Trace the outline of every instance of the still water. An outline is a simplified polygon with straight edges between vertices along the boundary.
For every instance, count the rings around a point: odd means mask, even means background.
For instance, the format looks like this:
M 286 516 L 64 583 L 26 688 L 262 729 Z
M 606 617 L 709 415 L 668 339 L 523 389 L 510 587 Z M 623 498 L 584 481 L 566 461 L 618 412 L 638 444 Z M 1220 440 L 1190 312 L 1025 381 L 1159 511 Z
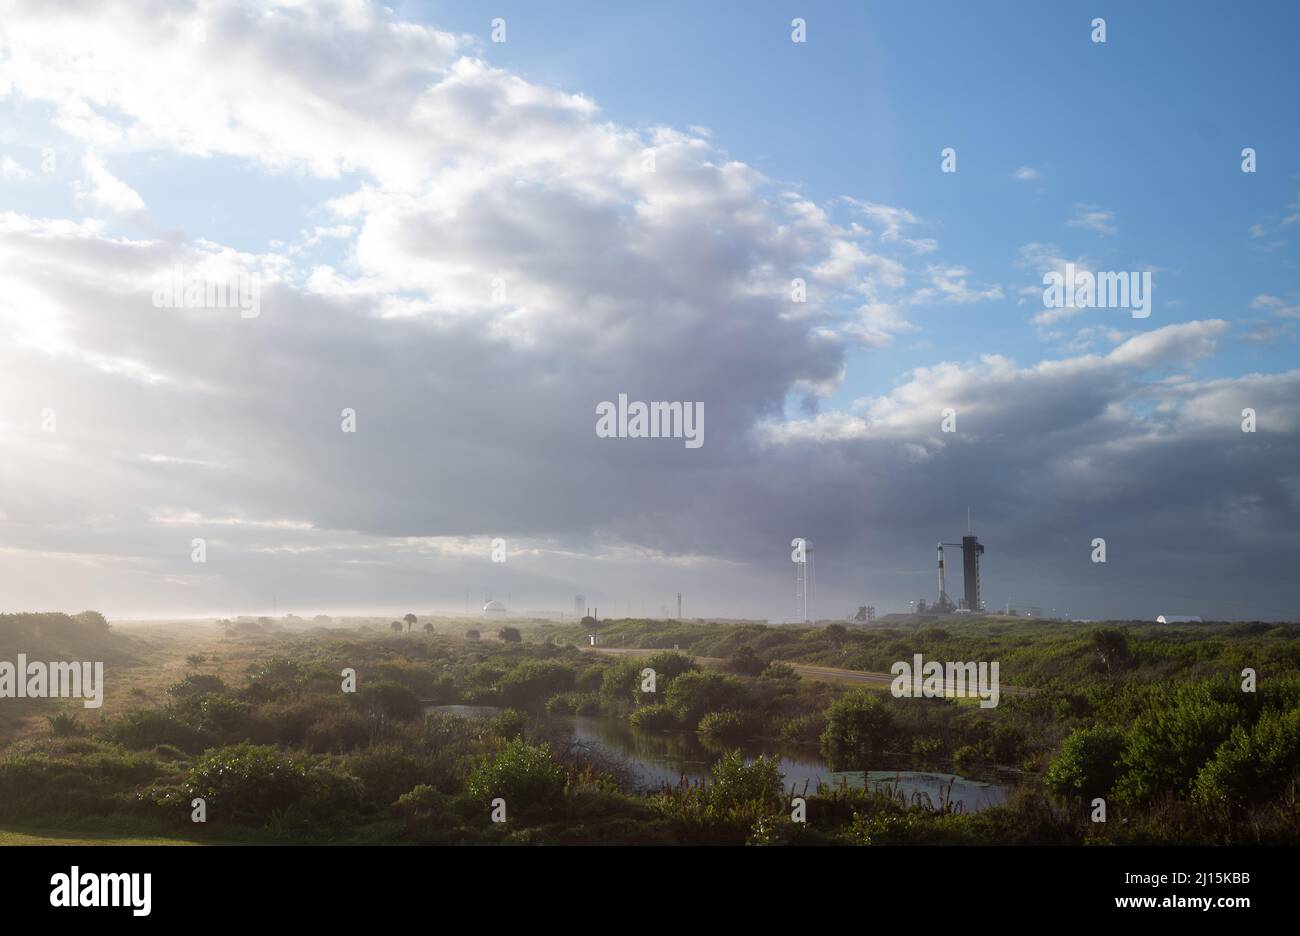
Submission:
M 912 770 L 834 771 L 814 750 L 789 749 L 769 742 L 708 743 L 693 732 L 656 732 L 637 729 L 619 719 L 603 716 L 552 716 L 547 722 L 569 741 L 622 764 L 637 787 L 656 788 L 666 784 L 675 785 L 684 777 L 692 781 L 709 779 L 711 768 L 726 750 L 739 748 L 748 761 L 764 754 L 778 757 L 786 790 L 814 792 L 819 784 L 898 791 L 910 803 L 915 795 L 928 796 L 936 806 L 946 796 L 961 802 L 965 812 L 972 812 L 1005 802 L 1009 786 L 946 774 Z M 426 710 L 470 718 L 490 716 L 501 710 L 491 706 L 445 705 L 427 706 Z

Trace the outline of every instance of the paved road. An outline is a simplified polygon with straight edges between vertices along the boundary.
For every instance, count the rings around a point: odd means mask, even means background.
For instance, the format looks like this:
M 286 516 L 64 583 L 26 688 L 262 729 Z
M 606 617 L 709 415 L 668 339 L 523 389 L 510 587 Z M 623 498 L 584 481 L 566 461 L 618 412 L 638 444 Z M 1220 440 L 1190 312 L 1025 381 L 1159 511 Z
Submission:
M 882 685 L 889 686 L 896 677 L 888 673 L 859 671 L 793 661 L 779 661 L 789 664 L 798 676 L 822 681 Z M 627 655 L 646 656 L 667 651 L 663 648 L 637 648 L 580 646 L 583 651 L 614 655 Z M 717 667 L 726 662 L 722 658 L 699 656 L 683 651 L 677 651 L 705 666 Z M 1038 691 L 1030 688 L 999 685 L 1000 693 L 1008 695 L 1029 695 Z

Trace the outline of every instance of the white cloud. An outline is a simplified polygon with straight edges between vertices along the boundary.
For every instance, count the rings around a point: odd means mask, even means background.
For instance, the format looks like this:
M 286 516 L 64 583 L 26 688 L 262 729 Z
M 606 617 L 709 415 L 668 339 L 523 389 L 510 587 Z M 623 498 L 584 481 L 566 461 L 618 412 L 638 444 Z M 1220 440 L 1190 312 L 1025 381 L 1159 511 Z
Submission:
M 54 123 L 64 131 L 104 150 L 173 150 L 194 155 L 231 154 L 277 169 L 299 168 L 324 177 L 362 168 L 389 182 L 422 177 L 446 150 L 442 144 L 494 117 L 493 100 L 484 96 L 462 116 L 479 118 L 461 128 L 437 123 L 448 95 L 473 98 L 481 66 L 467 61 L 440 94 L 429 92 L 430 81 L 445 72 L 464 41 L 437 30 L 397 21 L 369 3 L 323 4 L 272 3 L 260 8 L 231 3 L 208 3 L 180 8 L 165 16 L 130 2 L 105 2 L 92 12 L 82 7 L 18 2 L 6 14 L 4 79 L 12 91 L 55 107 Z M 541 104 L 521 85 L 502 92 L 522 105 Z M 548 100 L 582 111 L 590 105 L 555 93 Z
M 1229 324 L 1219 319 L 1167 326 L 1126 339 L 1106 355 L 1086 355 L 1021 367 L 1001 355 L 986 355 L 974 364 L 943 363 L 913 370 L 900 386 L 885 396 L 857 402 L 858 415 L 828 412 L 811 418 L 767 423 L 759 435 L 770 444 L 789 444 L 797 441 L 853 438 L 907 440 L 933 452 L 944 447 L 943 436 L 939 434 L 941 410 L 948 407 L 956 408 L 964 440 L 972 433 L 993 438 L 1037 432 L 1050 425 L 1052 409 L 1060 404 L 1062 423 L 1054 428 L 1063 429 L 1081 416 L 1073 411 L 1077 402 L 1094 400 L 1089 419 L 1102 417 L 1110 404 L 1123 402 L 1133 391 L 1135 382 L 1149 371 L 1185 366 L 1214 352 L 1216 339 L 1225 333 Z M 1171 397 L 1187 398 L 1185 386 L 1167 391 Z M 1292 408 L 1300 413 L 1300 402 Z
M 1067 226 L 1088 230 L 1103 236 L 1113 235 L 1117 233 L 1117 228 L 1114 223 L 1114 215 L 1113 211 L 1103 209 L 1098 206 L 1080 204 L 1075 206 L 1075 216 L 1067 221 Z
M 850 204 L 871 223 L 879 228 L 881 240 L 901 240 L 903 228 L 919 223 L 915 215 L 904 209 L 846 197 L 845 201 Z
M 7 25 L 1 67 L 17 92 L 53 103 L 62 128 L 105 152 L 154 151 L 238 156 L 268 170 L 363 175 L 327 207 L 334 216 L 279 252 L 251 256 L 214 244 L 120 239 L 102 225 L 8 216 L 0 227 L 1 323 L 22 341 L 0 340 L 0 394 L 24 400 L 22 432 L 8 434 L 0 488 L 22 491 L 21 510 L 6 501 L 9 540 L 31 550 L 67 547 L 69 530 L 87 529 L 81 549 L 169 570 L 163 579 L 204 588 L 174 546 L 209 526 L 261 553 L 292 533 L 295 551 L 397 535 L 452 536 L 495 530 L 507 535 L 582 538 L 591 530 L 640 547 L 690 554 L 675 520 L 684 490 L 713 493 L 722 476 L 700 488 L 699 475 L 745 451 L 747 427 L 794 391 L 828 392 L 842 376 L 844 348 L 864 337 L 830 327 L 824 309 L 800 320 L 788 294 L 794 275 L 837 277 L 858 305 L 864 292 L 902 287 L 903 264 L 847 241 L 817 208 L 775 196 L 759 172 L 722 154 L 703 136 L 660 127 L 643 135 L 602 119 L 589 99 L 536 86 L 457 52 L 459 40 L 355 9 L 341 22 L 325 9 L 208 7 L 203 30 L 127 4 L 108 13 L 24 8 Z M 651 399 L 703 400 L 709 415 L 708 445 L 694 461 L 652 460 L 595 438 L 592 407 L 623 388 Z M 202 270 L 217 264 L 260 272 L 264 285 L 257 320 L 215 310 L 156 308 L 150 300 L 155 279 L 177 266 Z M 84 197 L 117 213 L 143 210 L 143 201 L 91 154 L 84 161 Z M 350 247 L 343 263 L 298 267 L 296 257 L 327 237 Z M 214 566 L 209 590 L 249 588 L 254 566 Z M 38 431 L 41 401 L 58 400 L 60 433 L 52 440 Z M 357 408 L 357 442 L 338 430 L 341 407 Z M 908 327 L 900 318 L 877 317 L 870 340 Z M 643 495 L 631 502 L 612 492 L 635 477 Z M 87 519 L 106 512 L 119 518 L 102 536 Z M 646 144 L 656 151 L 656 172 L 640 168 Z
M 1273 346 L 1289 341 L 1295 341 L 1297 337 L 1297 324 L 1292 321 L 1280 324 L 1255 327 L 1241 334 L 1240 339 L 1243 343 L 1265 346 Z
M 930 543 L 948 491 L 1020 518 L 1048 513 L 1067 531 L 1103 516 L 1116 529 L 1140 516 L 1146 539 L 1183 543 L 1221 527 L 1200 512 L 1223 481 L 1221 449 L 1203 446 L 1241 398 L 1260 399 L 1271 450 L 1235 452 L 1247 488 L 1267 491 L 1274 463 L 1292 453 L 1297 376 L 1210 385 L 1156 379 L 1212 353 L 1224 323 L 1194 322 L 1123 338 L 1109 352 L 1020 365 L 1001 355 L 910 370 L 898 387 L 850 408 L 781 419 L 792 396 L 824 397 L 840 386 L 848 347 L 880 348 L 914 327 L 902 313 L 916 302 L 996 301 L 1003 291 L 956 262 L 911 263 L 938 248 L 911 211 L 862 200 L 816 203 L 777 188 L 698 129 L 628 129 L 602 114 L 590 97 L 541 86 L 483 60 L 473 40 L 403 21 L 373 4 L 193 4 L 164 14 L 132 3 L 81 5 L 9 4 L 0 51 L 0 89 L 50 106 L 58 129 L 86 148 L 84 197 L 116 214 L 144 211 L 144 199 L 107 170 L 180 154 L 197 179 L 208 156 L 234 157 L 244 170 L 336 178 L 338 197 L 287 227 L 299 240 L 256 254 L 201 240 L 121 238 L 110 222 L 0 215 L 0 398 L 3 541 L 0 592 L 27 606 L 120 606 L 249 608 L 295 589 L 303 603 L 374 602 L 387 595 L 459 596 L 493 573 L 478 551 L 487 532 L 522 543 L 515 593 L 640 589 L 635 562 L 673 565 L 673 587 L 737 600 L 769 588 L 769 558 L 792 529 L 816 528 L 826 553 L 862 569 L 873 549 L 896 555 L 913 539 Z M 709 441 L 699 452 L 607 444 L 593 435 L 594 404 L 615 394 L 705 402 Z M 213 310 L 154 308 L 153 278 L 175 266 L 258 271 L 264 283 L 259 319 Z M 1292 518 L 1280 508 L 1239 545 L 1244 556 Z M 210 564 L 196 572 L 188 541 L 207 534 Z M 939 408 L 957 408 L 960 433 L 938 433 Z M 809 303 L 790 302 L 792 278 L 808 278 Z M 358 433 L 340 432 L 341 408 L 357 409 Z M 58 433 L 39 431 L 43 408 L 58 410 Z M 996 548 L 1009 556 L 1016 538 L 1009 525 Z M 1024 262 L 1061 258 L 1042 244 Z M 654 149 L 656 172 L 641 170 L 646 147 Z M 305 259 L 328 239 L 328 260 Z
M 1003 298 L 1003 292 L 999 284 L 988 284 L 981 286 L 968 286 L 967 277 L 971 274 L 965 267 L 955 266 L 929 265 L 926 270 L 928 285 L 919 288 L 911 295 L 909 302 L 916 303 L 940 302 L 945 303 L 969 303 Z
M 1281 222 L 1282 226 L 1289 226 L 1300 221 L 1300 195 L 1296 195 L 1298 196 L 1290 202 L 1287 209 L 1290 213 L 1285 216 Z
M 1254 297 L 1250 303 L 1250 309 L 1268 311 L 1279 317 L 1288 318 L 1300 318 L 1300 303 L 1289 302 L 1277 296 L 1266 294 L 1262 294 Z
M 0 180 L 7 182 L 18 182 L 28 180 L 33 174 L 10 156 L 6 155 L 0 159 Z
M 1042 307 L 1044 289 L 1042 277 L 1054 271 L 1064 277 L 1067 271 L 1067 265 L 1072 263 L 1076 270 L 1091 270 L 1090 260 L 1082 256 L 1070 260 L 1063 256 L 1058 247 L 1050 243 L 1033 242 L 1020 247 L 1016 265 L 1032 272 L 1035 280 L 1017 290 L 1023 300 Z M 1070 306 L 1058 308 L 1045 308 L 1030 319 L 1032 323 L 1041 327 L 1049 326 L 1084 312 L 1084 308 Z
M 112 175 L 107 169 L 101 159 L 92 154 L 87 154 L 82 161 L 84 180 L 78 186 L 78 197 L 85 201 L 114 213 L 125 215 L 140 213 L 145 210 L 145 202 L 135 190 Z
M 845 332 L 865 346 L 872 347 L 882 347 L 889 344 L 895 335 L 916 330 L 915 326 L 909 323 L 895 304 L 881 302 L 866 303 L 858 309 L 857 317 L 846 326 Z

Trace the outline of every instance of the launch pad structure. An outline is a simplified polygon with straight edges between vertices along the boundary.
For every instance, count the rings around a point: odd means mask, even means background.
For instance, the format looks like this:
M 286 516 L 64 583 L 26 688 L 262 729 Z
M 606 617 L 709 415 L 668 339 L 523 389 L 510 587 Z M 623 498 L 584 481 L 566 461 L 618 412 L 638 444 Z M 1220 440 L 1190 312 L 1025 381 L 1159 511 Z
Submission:
M 937 548 L 939 579 L 939 597 L 935 607 L 941 614 L 963 609 L 978 613 L 982 608 L 980 593 L 979 558 L 986 550 L 973 533 L 969 507 L 967 530 L 960 543 L 938 543 Z M 962 552 L 963 589 L 965 594 L 958 605 L 954 605 L 946 590 L 946 573 L 944 555 L 944 546 L 960 548 Z

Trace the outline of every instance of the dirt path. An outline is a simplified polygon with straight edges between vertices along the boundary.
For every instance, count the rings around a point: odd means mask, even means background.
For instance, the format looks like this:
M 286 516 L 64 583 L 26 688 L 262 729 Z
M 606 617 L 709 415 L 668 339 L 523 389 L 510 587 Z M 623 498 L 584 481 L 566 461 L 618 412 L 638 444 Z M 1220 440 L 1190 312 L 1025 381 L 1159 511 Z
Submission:
M 799 677 L 828 682 L 888 686 L 897 678 L 890 674 L 855 670 L 791 661 L 779 661 L 791 666 Z M 622 648 L 581 646 L 582 651 L 614 655 L 629 655 L 646 656 L 669 651 L 664 648 Z M 683 651 L 677 651 L 703 665 L 712 668 L 718 668 L 725 662 L 722 658 L 699 656 Z M 999 685 L 1000 693 L 1008 695 L 1029 695 L 1038 691 L 1030 688 Z

